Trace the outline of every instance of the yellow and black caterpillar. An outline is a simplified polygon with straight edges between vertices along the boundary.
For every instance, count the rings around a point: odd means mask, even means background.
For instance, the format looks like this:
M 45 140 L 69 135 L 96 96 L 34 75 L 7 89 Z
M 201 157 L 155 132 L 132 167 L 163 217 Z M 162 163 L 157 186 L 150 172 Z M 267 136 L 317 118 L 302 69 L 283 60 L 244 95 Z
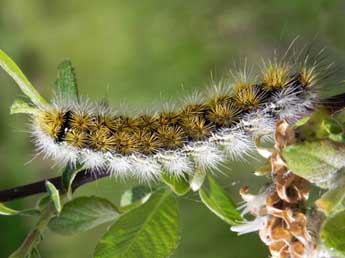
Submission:
M 197 100 L 188 103 L 176 110 L 164 111 L 151 114 L 141 114 L 131 117 L 115 113 L 103 105 L 90 107 L 86 104 L 59 100 L 54 103 L 40 107 L 40 111 L 33 117 L 33 132 L 37 146 L 41 152 L 60 163 L 83 164 L 85 168 L 110 170 L 114 175 L 125 176 L 134 176 L 147 180 L 157 178 L 163 170 L 178 177 L 184 173 L 192 173 L 196 166 L 203 168 L 214 167 L 228 158 L 236 159 L 245 156 L 253 149 L 253 137 L 272 135 L 275 121 L 279 119 L 295 120 L 311 111 L 318 102 L 319 96 L 317 86 L 322 73 L 318 68 L 317 61 L 311 62 L 306 57 L 302 62 L 282 61 L 270 62 L 264 66 L 261 74 L 252 80 L 248 79 L 246 75 L 240 76 L 232 83 L 226 83 L 220 88 L 215 88 L 212 93 Z

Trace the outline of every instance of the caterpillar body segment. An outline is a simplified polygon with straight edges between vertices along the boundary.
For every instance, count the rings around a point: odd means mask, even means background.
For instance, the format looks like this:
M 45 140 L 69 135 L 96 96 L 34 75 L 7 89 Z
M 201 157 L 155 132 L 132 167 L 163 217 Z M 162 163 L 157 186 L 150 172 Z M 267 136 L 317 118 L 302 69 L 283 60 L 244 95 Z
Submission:
M 158 178 L 162 170 L 168 171 L 171 175 L 179 176 L 193 172 L 195 166 L 203 168 L 214 168 L 227 159 L 239 159 L 245 157 L 254 149 L 253 138 L 264 135 L 272 135 L 276 119 L 285 119 L 293 121 L 310 112 L 318 102 L 318 71 L 312 67 L 302 66 L 298 69 L 287 63 L 271 63 L 264 66 L 261 77 L 256 81 L 240 80 L 228 85 L 227 89 L 216 91 L 211 97 L 205 96 L 202 101 L 187 103 L 183 106 L 173 111 L 164 111 L 153 114 L 139 114 L 133 117 L 121 115 L 101 106 L 93 107 L 84 103 L 71 103 L 67 104 L 62 100 L 40 108 L 40 112 L 34 116 L 32 125 L 34 138 L 39 151 L 48 157 L 62 164 L 68 163 L 72 164 L 81 163 L 87 168 L 94 169 L 107 169 L 117 176 L 125 177 L 134 176 L 144 180 L 149 180 Z

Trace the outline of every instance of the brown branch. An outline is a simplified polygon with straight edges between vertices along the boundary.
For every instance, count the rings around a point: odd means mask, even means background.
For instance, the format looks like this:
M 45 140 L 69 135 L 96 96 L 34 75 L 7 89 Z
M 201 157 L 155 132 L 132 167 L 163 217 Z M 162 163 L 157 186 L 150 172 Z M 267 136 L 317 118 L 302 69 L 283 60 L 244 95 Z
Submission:
M 327 109 L 330 113 L 334 113 L 339 111 L 344 108 L 345 108 L 345 93 L 341 94 L 340 94 L 321 101 L 321 105 Z
M 45 184 L 46 180 L 50 182 L 61 192 L 65 192 L 66 190 L 62 182 L 62 178 L 60 175 L 59 177 L 49 178 L 44 180 L 29 184 L 20 186 L 14 188 L 2 190 L 0 192 L 0 202 L 6 202 L 21 198 L 47 192 Z M 110 172 L 101 170 L 94 172 L 86 171 L 86 170 L 78 173 L 75 178 L 72 184 L 72 191 L 74 191 L 78 188 L 83 185 L 97 180 L 106 177 L 110 176 Z

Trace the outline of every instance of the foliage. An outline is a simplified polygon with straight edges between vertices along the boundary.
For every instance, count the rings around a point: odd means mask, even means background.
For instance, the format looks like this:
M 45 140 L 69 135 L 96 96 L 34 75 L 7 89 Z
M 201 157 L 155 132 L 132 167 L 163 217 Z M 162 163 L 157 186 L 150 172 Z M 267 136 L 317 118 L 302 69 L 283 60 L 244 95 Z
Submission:
M 236 208 L 235 204 L 226 193 L 220 186 L 213 177 L 209 175 L 208 177 L 208 189 L 204 184 L 199 191 L 200 198 L 205 205 L 214 213 L 219 217 L 230 225 L 235 225 L 244 221 Z
M 49 228 L 55 232 L 63 235 L 67 235 L 74 234 L 86 231 L 104 223 L 114 221 L 119 216 L 119 212 L 117 208 L 109 201 L 98 197 L 92 196 L 90 197 L 82 197 L 76 198 L 69 202 L 65 203 L 63 209 L 59 215 L 50 221 Z
M 154 257 L 161 258 L 168 257 L 177 246 L 180 236 L 180 231 L 179 214 L 176 199 L 168 189 L 162 189 L 153 193 L 148 201 L 140 207 L 131 210 L 121 216 L 110 228 L 97 245 L 95 252 L 95 258 L 109 258 L 126 257 L 131 258 L 140 257 L 147 258 Z
M 324 110 L 319 110 L 296 127 L 300 142 L 289 146 L 283 150 L 284 158 L 288 165 L 295 173 L 322 188 L 327 190 L 315 203 L 319 210 L 323 212 L 326 217 L 322 225 L 320 233 L 320 240 L 335 257 L 344 257 L 345 251 L 343 244 L 345 240 L 344 223 L 345 214 L 344 197 L 344 185 L 345 181 L 344 166 L 345 142 L 344 138 L 345 126 L 344 120 L 341 119 L 345 113 L 343 109 L 336 114 L 330 117 Z

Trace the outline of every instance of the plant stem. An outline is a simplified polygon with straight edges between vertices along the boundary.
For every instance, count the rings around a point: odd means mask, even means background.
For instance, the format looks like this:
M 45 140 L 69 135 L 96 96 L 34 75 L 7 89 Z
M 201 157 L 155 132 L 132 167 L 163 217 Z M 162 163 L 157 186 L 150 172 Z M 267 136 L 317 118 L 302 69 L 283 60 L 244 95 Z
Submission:
M 341 93 L 343 94 L 336 95 L 328 98 L 321 101 L 321 105 L 328 110 L 331 114 L 339 111 L 345 108 L 345 93 Z
M 20 186 L 14 188 L 2 190 L 0 192 L 0 202 L 6 202 L 21 198 L 47 192 L 45 184 L 46 180 L 50 182 L 61 192 L 65 192 L 66 190 L 63 185 L 61 176 L 58 177 L 50 178 L 48 179 L 29 184 Z M 77 174 L 72 184 L 72 191 L 75 191 L 79 187 L 83 185 L 111 175 L 109 171 L 102 170 L 94 171 L 83 170 Z
M 53 218 L 54 217 L 56 212 L 54 207 L 51 202 L 43 211 L 34 229 L 32 229 L 25 239 L 22 244 L 9 258 L 22 258 L 27 257 L 35 246 L 40 242 L 41 238 L 41 236 L 46 228 L 52 217 Z

